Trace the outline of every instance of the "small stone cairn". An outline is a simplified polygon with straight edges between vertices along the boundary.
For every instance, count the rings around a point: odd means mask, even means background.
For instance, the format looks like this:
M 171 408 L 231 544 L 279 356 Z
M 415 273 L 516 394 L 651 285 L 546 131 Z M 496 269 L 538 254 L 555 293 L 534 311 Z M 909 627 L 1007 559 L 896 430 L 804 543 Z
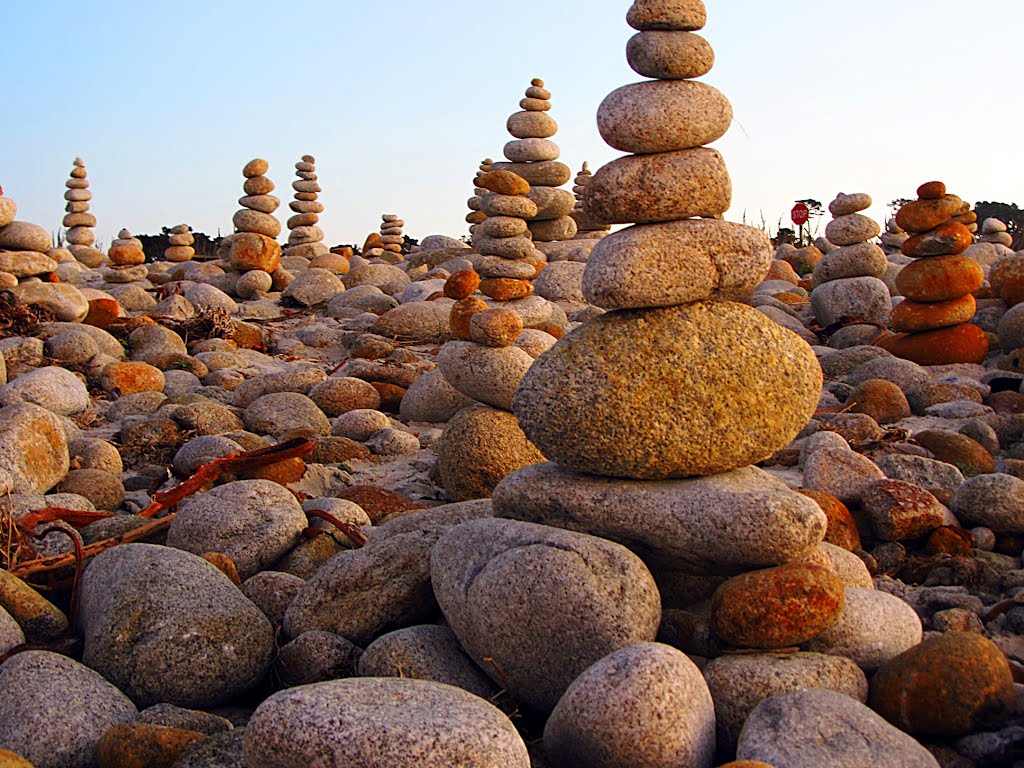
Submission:
M 228 265 L 237 272 L 263 271 L 268 277 L 279 267 L 282 249 L 276 239 L 281 231 L 281 224 L 273 215 L 281 203 L 278 198 L 270 194 L 275 188 L 274 183 L 265 175 L 270 166 L 264 159 L 254 159 L 243 167 L 245 197 L 238 199 L 242 209 L 234 213 L 233 222 L 237 232 L 226 239 Z M 270 290 L 270 280 L 260 280 L 266 287 L 261 290 Z
M 310 155 L 304 155 L 299 162 L 295 164 L 297 180 L 292 182 L 292 186 L 295 191 L 295 200 L 289 204 L 294 214 L 287 220 L 287 226 L 290 231 L 286 254 L 311 260 L 327 254 L 329 250 L 323 242 L 326 235 L 318 225 L 319 215 L 323 210 L 323 204 L 318 201 L 318 195 L 321 190 L 315 168 L 315 158 Z
M 485 158 L 481 163 L 474 178 L 474 196 L 470 198 L 467 204 L 471 212 L 466 217 L 466 221 L 470 226 L 470 235 L 473 236 L 476 230 L 476 226 L 483 222 L 487 217 L 481 210 L 482 197 L 487 194 L 488 190 L 484 189 L 479 186 L 479 178 L 491 170 L 494 162 L 492 158 Z
M 882 249 L 869 241 L 880 235 L 880 227 L 875 221 L 859 212 L 871 207 L 872 198 L 865 193 L 847 194 L 840 193 L 828 207 L 834 218 L 826 227 L 826 239 L 836 247 L 820 259 L 814 268 L 811 304 L 818 323 L 823 328 L 834 330 L 852 325 L 862 329 L 867 343 L 876 338 L 887 323 L 892 306 L 889 288 L 883 280 L 888 268 L 888 262 Z
M 164 260 L 177 263 L 191 261 L 195 255 L 194 244 L 195 240 L 190 227 L 186 224 L 179 224 L 169 230 L 169 247 L 164 250 Z
M 529 227 L 535 241 L 539 243 L 559 243 L 572 239 L 577 231 L 576 221 L 570 216 L 576 201 L 571 192 L 559 188 L 571 179 L 571 168 L 558 160 L 560 149 L 551 139 L 557 131 L 557 122 L 547 114 L 551 107 L 551 92 L 544 88 L 544 80 L 534 79 L 520 103 L 521 111 L 514 114 L 507 120 L 507 130 L 515 138 L 504 146 L 504 155 L 509 162 L 494 163 L 493 169 L 510 171 L 522 177 L 530 186 L 530 198 L 537 206 L 538 212 L 529 219 Z
M 145 255 L 141 241 L 133 236 L 128 229 L 122 229 L 108 250 L 108 258 L 111 265 L 115 267 L 129 267 L 141 265 L 145 262 Z
M 881 246 L 887 257 L 893 255 L 902 254 L 902 245 L 911 237 L 900 227 L 895 218 L 890 218 L 886 223 L 886 231 L 881 234 L 880 238 L 882 245 Z
M 589 164 L 585 161 L 575 180 L 573 192 L 576 199 L 576 203 L 571 215 L 577 225 L 577 232 L 573 239 L 582 240 L 600 239 L 606 236 L 611 229 L 611 225 L 600 222 L 594 219 L 585 212 L 583 205 L 583 194 L 593 175 L 589 168 Z
M 528 225 L 528 220 L 538 208 L 529 195 L 530 186 L 523 178 L 513 172 L 505 170 L 494 170 L 479 177 L 478 182 L 486 193 L 481 200 L 481 210 L 488 218 L 477 226 L 475 233 L 475 248 L 480 257 L 473 261 L 481 279 L 479 289 L 484 295 L 500 302 L 523 298 L 533 293 L 532 281 L 547 262 L 544 255 L 535 248 Z
M 706 13 L 701 2 L 669 3 L 637 0 L 626 18 L 640 32 L 628 44 L 629 63 L 639 74 L 656 79 L 625 86 L 609 95 L 598 110 L 598 124 L 607 143 L 632 153 L 600 168 L 584 191 L 584 206 L 602 222 L 635 224 L 600 240 L 587 262 L 582 286 L 588 301 L 609 311 L 584 323 L 540 357 L 522 379 L 512 403 L 524 433 L 550 461 L 512 473 L 493 493 L 496 515 L 584 532 L 626 544 L 642 557 L 658 583 L 664 608 L 687 606 L 714 595 L 709 620 L 715 636 L 728 645 L 765 649 L 797 644 L 817 635 L 838 619 L 844 587 L 828 568 L 797 563 L 823 538 L 826 520 L 819 506 L 750 464 L 763 460 L 794 438 L 815 412 L 823 379 L 809 345 L 746 304 L 772 263 L 772 246 L 764 232 L 720 219 L 731 203 L 731 183 L 721 154 L 704 147 L 727 132 L 733 112 L 724 94 L 693 79 L 708 72 L 714 59 L 709 44 L 693 32 L 703 27 Z M 783 594 L 796 582 L 828 597 L 819 607 L 803 604 L 796 624 L 772 612 L 779 603 L 758 595 Z M 712 765 L 708 754 L 693 765 Z
M 66 190 L 64 197 L 67 202 L 62 225 L 66 228 L 65 239 L 68 243 L 68 249 L 78 261 L 94 269 L 105 259 L 105 255 L 94 247 L 95 237 L 92 230 L 96 225 L 96 217 L 89 212 L 91 196 L 84 160 L 80 158 L 75 158 L 69 179 L 65 182 Z
M 981 328 L 969 323 L 976 310 L 974 294 L 984 283 L 984 271 L 979 263 L 963 254 L 972 244 L 974 238 L 969 225 L 976 223 L 976 214 L 956 195 L 948 194 L 942 182 L 928 182 L 918 189 L 918 200 L 904 205 L 896 215 L 896 222 L 912 236 L 902 245 L 902 253 L 915 260 L 902 269 L 896 279 L 896 285 L 905 299 L 893 309 L 888 325 L 898 334 L 878 341 L 878 345 L 895 355 L 922 365 L 985 362 L 989 348 L 987 336 Z
M 1008 233 L 1006 224 L 1000 220 L 995 218 L 988 218 L 983 221 L 981 228 L 981 235 L 978 239 L 979 242 L 994 244 L 1008 250 L 1012 251 L 1013 241 L 1012 236 Z
M 402 252 L 404 241 L 403 228 L 406 223 L 394 214 L 383 214 L 379 237 L 371 235 L 364 247 L 363 257 L 369 260 L 377 259 L 378 263 L 395 264 L 401 263 L 404 259 Z

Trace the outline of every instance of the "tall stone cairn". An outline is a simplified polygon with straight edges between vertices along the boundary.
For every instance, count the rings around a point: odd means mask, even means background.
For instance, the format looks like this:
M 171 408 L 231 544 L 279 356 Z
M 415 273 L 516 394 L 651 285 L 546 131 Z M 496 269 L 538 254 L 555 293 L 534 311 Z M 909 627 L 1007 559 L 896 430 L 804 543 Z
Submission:
M 544 88 L 544 80 L 534 79 L 520 102 L 521 111 L 511 115 L 507 122 L 507 130 L 515 138 L 504 146 L 504 155 L 509 162 L 494 163 L 493 170 L 508 170 L 522 177 L 531 186 L 530 198 L 537 206 L 539 212 L 529 220 L 529 227 L 535 241 L 539 243 L 571 240 L 577 232 L 576 223 L 570 215 L 575 205 L 575 199 L 571 192 L 560 188 L 572 178 L 570 167 L 558 161 L 560 154 L 559 146 L 551 139 L 557 131 L 557 122 L 547 114 L 551 107 L 551 92 Z
M 575 180 L 573 192 L 576 199 L 576 203 L 571 215 L 577 225 L 577 233 L 573 239 L 584 240 L 599 239 L 605 237 L 611 229 L 611 225 L 599 222 L 585 212 L 583 204 L 583 194 L 593 175 L 589 168 L 589 164 L 585 161 Z
M 183 262 L 190 261 L 195 255 L 194 244 L 195 240 L 190 227 L 186 224 L 179 224 L 169 230 L 169 247 L 164 250 L 164 258 L 171 262 Z
M 316 172 L 315 159 L 312 155 L 304 155 L 299 162 L 295 164 L 297 180 L 292 182 L 292 187 L 295 192 L 295 200 L 288 205 L 294 213 L 287 221 L 287 226 L 290 231 L 286 251 L 288 256 L 297 256 L 311 260 L 328 253 L 329 249 L 323 242 L 325 235 L 322 229 L 318 226 L 319 214 L 323 212 L 323 204 L 318 201 L 318 194 L 321 190 Z
M 281 231 L 281 224 L 273 215 L 281 203 L 278 198 L 270 194 L 275 188 L 274 183 L 265 175 L 270 166 L 266 160 L 257 158 L 246 164 L 243 169 L 245 195 L 238 200 L 242 208 L 233 216 L 233 223 L 237 231 L 227 239 L 228 253 L 227 259 L 230 267 L 239 272 L 258 270 L 271 274 L 277 269 L 280 263 L 282 248 L 276 240 Z
M 822 372 L 808 344 L 745 303 L 771 267 L 772 246 L 764 232 L 720 219 L 730 205 L 731 185 L 721 154 L 703 146 L 720 138 L 731 124 L 732 108 L 720 91 L 693 79 L 710 71 L 714 52 L 696 33 L 706 21 L 701 0 L 636 0 L 626 19 L 639 32 L 628 42 L 628 63 L 640 74 L 654 79 L 622 87 L 608 96 L 598 110 L 599 131 L 611 146 L 631 153 L 599 169 L 583 192 L 585 208 L 603 222 L 634 224 L 599 240 L 586 264 L 582 288 L 588 301 L 608 311 L 577 328 L 540 356 L 518 384 L 512 407 L 526 436 L 550 460 L 510 474 L 493 492 L 495 516 L 580 531 L 622 543 L 641 557 L 659 585 L 663 607 L 684 607 L 714 596 L 706 619 L 718 644 L 753 649 L 792 646 L 816 636 L 837 622 L 843 602 L 843 581 L 827 568 L 802 562 L 825 535 L 826 517 L 818 505 L 754 466 L 791 442 L 814 414 L 821 392 Z M 714 734 L 701 747 L 688 765 L 712 766 Z M 815 598 L 779 607 L 791 587 Z
M 96 225 L 96 218 L 90 211 L 90 201 L 92 197 L 84 161 L 81 157 L 75 158 L 69 179 L 65 182 L 66 190 L 64 198 L 67 202 L 62 223 L 66 230 L 65 235 L 69 250 L 78 261 L 92 268 L 97 267 L 106 257 L 103 253 L 94 247 L 95 239 L 93 229 Z
M 492 158 L 485 158 L 481 163 L 474 178 L 474 195 L 469 199 L 467 204 L 471 212 L 466 217 L 466 221 L 470 226 L 469 230 L 471 236 L 475 236 L 476 227 L 487 218 L 486 214 L 482 212 L 481 207 L 482 197 L 489 191 L 480 187 L 479 180 L 483 175 L 491 170 L 494 162 Z
M 918 200 L 904 205 L 896 215 L 896 223 L 912 236 L 902 244 L 902 253 L 915 260 L 902 268 L 896 279 L 896 286 L 905 298 L 893 310 L 889 318 L 889 327 L 898 334 L 880 340 L 877 344 L 895 355 L 923 365 L 985 362 L 989 347 L 987 336 L 981 328 L 969 323 L 977 308 L 973 292 L 981 288 L 985 275 L 980 263 L 962 254 L 973 244 L 972 225 L 976 225 L 976 214 L 956 195 L 948 194 L 943 182 L 928 182 L 917 189 Z

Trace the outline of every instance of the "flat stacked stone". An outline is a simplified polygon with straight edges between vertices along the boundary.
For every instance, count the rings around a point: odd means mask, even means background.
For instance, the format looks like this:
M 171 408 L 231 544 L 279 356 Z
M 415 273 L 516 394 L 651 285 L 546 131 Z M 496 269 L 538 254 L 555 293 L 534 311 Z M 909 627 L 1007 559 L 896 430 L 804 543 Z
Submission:
M 237 232 L 225 239 L 227 248 L 227 260 L 230 267 L 239 273 L 259 270 L 270 274 L 277 270 L 283 250 L 276 240 L 281 231 L 281 224 L 273 215 L 281 203 L 278 198 L 270 194 L 276 186 L 265 174 L 270 166 L 266 160 L 256 158 L 243 167 L 245 197 L 238 199 L 242 209 L 236 212 L 232 220 Z
M 820 327 L 835 329 L 850 325 L 865 325 L 867 334 L 873 339 L 887 323 L 892 306 L 889 288 L 882 279 L 886 274 L 889 265 L 882 248 L 868 241 L 880 235 L 880 227 L 875 221 L 861 213 L 872 205 L 872 198 L 865 193 L 847 194 L 840 193 L 828 208 L 835 218 L 826 227 L 826 238 L 835 248 L 821 258 L 814 267 L 811 305 Z
M 1003 249 L 1012 251 L 1013 241 L 1012 236 L 1008 233 L 1006 224 L 998 219 L 990 217 L 984 220 L 981 227 L 981 234 L 977 241 L 984 243 L 990 243 L 999 246 Z
M 65 239 L 68 244 L 68 249 L 78 261 L 92 268 L 97 267 L 106 257 L 103 253 L 94 247 L 95 237 L 92 229 L 96 226 L 96 218 L 90 212 L 90 201 L 92 197 L 83 158 L 75 158 L 70 177 L 65 183 L 66 214 L 61 225 L 66 228 Z
M 17 206 L 15 200 L 3 196 L 3 191 L 0 187 L 0 273 L 4 273 L 3 288 L 9 288 L 22 279 L 46 275 L 57 270 L 57 261 L 47 254 L 51 247 L 51 239 L 49 233 L 37 225 L 15 220 Z
M 478 178 L 479 187 L 487 193 L 481 198 L 481 210 L 488 218 L 476 227 L 474 248 L 480 256 L 475 261 L 475 268 L 481 277 L 480 292 L 494 300 L 505 301 L 523 298 L 533 293 L 532 281 L 546 262 L 544 255 L 535 248 L 528 221 L 537 212 L 537 205 L 530 197 L 530 185 L 519 175 L 507 170 L 493 170 Z
M 285 255 L 305 258 L 310 260 L 330 253 L 328 248 L 323 242 L 326 235 L 318 225 L 319 215 L 323 210 L 323 205 L 318 200 L 318 195 L 321 190 L 316 172 L 315 159 L 312 155 L 305 155 L 295 164 L 297 179 L 291 183 L 295 193 L 295 200 L 288 205 L 294 213 L 287 221 L 287 226 L 290 231 Z
M 985 272 L 980 264 L 963 254 L 973 243 L 971 225 L 976 223 L 976 216 L 958 196 L 947 194 L 945 185 L 940 182 L 928 182 L 918 189 L 919 199 L 902 207 L 896 217 L 898 224 L 912 236 L 903 244 L 902 253 L 915 260 L 902 269 L 895 282 L 904 300 L 894 308 L 888 324 L 896 334 L 877 341 L 878 345 L 895 355 L 922 365 L 984 362 L 988 353 L 988 340 L 983 329 L 969 322 L 977 310 L 973 293 L 982 287 Z
M 773 247 L 763 231 L 720 220 L 730 204 L 731 186 L 723 159 L 704 145 L 723 136 L 733 113 L 724 94 L 692 79 L 709 71 L 713 57 L 706 42 L 693 32 L 703 26 L 706 11 L 699 0 L 673 3 L 637 0 L 626 19 L 639 31 L 629 44 L 629 62 L 639 74 L 659 78 L 623 87 L 604 100 L 597 117 L 602 133 L 613 147 L 634 152 L 601 168 L 584 190 L 584 205 L 601 220 L 634 225 L 599 240 L 587 262 L 583 282 L 585 299 L 608 311 L 584 323 L 540 356 L 521 380 L 512 406 L 526 435 L 550 461 L 515 472 L 494 490 L 494 510 L 500 516 L 575 530 L 619 541 L 641 556 L 659 584 L 664 607 L 677 607 L 705 599 L 730 576 L 755 570 L 762 594 L 795 581 L 826 585 L 830 608 L 801 626 L 815 634 L 837 619 L 842 590 L 827 569 L 813 565 L 792 575 L 793 565 L 822 539 L 827 521 L 819 507 L 751 465 L 784 446 L 805 426 L 817 407 L 822 377 L 813 352 L 803 340 L 745 304 L 770 268 Z M 773 647 L 774 617 L 761 617 L 749 634 L 725 631 L 733 644 L 756 648 Z M 726 619 L 747 594 L 740 586 L 721 595 L 716 610 Z M 769 508 L 776 523 L 764 525 Z
M 536 243 L 558 243 L 572 239 L 577 231 L 577 225 L 571 214 L 575 205 L 575 199 L 571 192 L 560 188 L 571 179 L 571 169 L 557 160 L 561 151 L 552 138 L 557 131 L 557 123 L 548 113 L 551 108 L 551 93 L 544 86 L 544 80 L 534 79 L 520 103 L 521 111 L 514 114 L 507 120 L 507 129 L 514 139 L 505 145 L 504 155 L 509 162 L 495 163 L 492 169 L 510 171 L 522 177 L 530 186 L 529 197 L 537 205 L 537 213 L 529 217 L 528 224 Z
M 169 246 L 164 252 L 164 258 L 168 261 L 178 263 L 190 261 L 195 255 L 194 244 L 195 240 L 188 225 L 184 224 L 179 224 L 169 230 Z
M 470 233 L 472 237 L 475 233 L 476 227 L 487 218 L 486 214 L 482 212 L 481 208 L 483 196 L 487 194 L 488 190 L 484 189 L 479 186 L 479 178 L 491 170 L 494 163 L 493 159 L 489 158 L 485 158 L 481 163 L 474 178 L 474 195 L 468 201 L 467 205 L 471 212 L 466 217 L 466 221 L 470 226 Z
M 577 240 L 585 240 L 604 238 L 611 229 L 611 225 L 600 222 L 585 212 L 583 205 L 583 194 L 593 175 L 589 168 L 589 164 L 585 161 L 575 180 L 573 192 L 576 199 L 576 203 L 571 215 L 577 225 L 577 233 L 573 238 Z

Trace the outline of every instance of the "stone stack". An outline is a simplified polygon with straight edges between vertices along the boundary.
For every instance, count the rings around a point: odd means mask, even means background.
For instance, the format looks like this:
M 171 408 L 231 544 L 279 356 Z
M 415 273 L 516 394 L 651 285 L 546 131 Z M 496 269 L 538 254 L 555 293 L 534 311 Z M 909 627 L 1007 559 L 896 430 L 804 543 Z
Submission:
M 466 218 L 466 222 L 470 225 L 470 234 L 472 237 L 475 233 L 477 225 L 483 222 L 487 217 L 481 210 L 482 197 L 489 191 L 478 186 L 480 177 L 491 170 L 494 163 L 493 159 L 489 158 L 485 158 L 481 163 L 474 178 L 474 196 L 469 199 L 467 204 L 471 212 Z
M 89 190 L 89 183 L 83 158 L 75 158 L 69 180 L 65 181 L 66 190 L 64 197 L 67 202 L 65 215 L 62 224 L 66 228 L 65 239 L 68 243 L 68 249 L 78 261 L 94 269 L 106 258 L 104 254 L 94 247 L 95 238 L 92 230 L 96 225 L 96 217 L 89 212 L 92 194 Z
M 134 238 L 128 229 L 122 229 L 111 245 L 107 255 L 111 266 L 118 267 L 129 267 L 141 265 L 145 262 L 145 255 L 142 244 L 138 238 Z
M 634 152 L 601 168 L 585 188 L 585 206 L 602 221 L 635 224 L 600 240 L 587 262 L 583 285 L 587 300 L 608 311 L 584 323 L 540 356 L 522 379 L 512 405 L 526 436 L 552 461 L 519 470 L 495 488 L 494 509 L 499 516 L 580 531 L 623 543 L 642 557 L 658 582 L 664 608 L 682 607 L 706 599 L 719 586 L 710 621 L 723 642 L 755 649 L 800 643 L 836 621 L 843 593 L 837 576 L 822 566 L 794 565 L 822 540 L 827 520 L 818 506 L 750 464 L 764 460 L 793 439 L 815 413 L 822 382 L 821 370 L 808 344 L 745 304 L 772 264 L 772 244 L 761 230 L 720 220 L 730 204 L 731 183 L 721 154 L 703 146 L 720 138 L 731 124 L 732 109 L 718 90 L 693 80 L 711 69 L 711 47 L 693 32 L 703 27 L 705 12 L 701 2 L 671 3 L 637 0 L 627 18 L 640 33 L 629 42 L 630 65 L 642 75 L 659 78 L 623 87 L 604 100 L 597 117 L 603 135 L 614 147 Z M 728 588 L 730 579 L 753 569 L 761 580 L 782 591 L 794 572 L 799 580 L 824 584 L 830 604 L 820 611 L 802 600 L 793 615 L 762 613 L 747 622 L 751 633 L 735 631 L 733 613 L 753 593 Z M 773 636 L 779 624 L 796 630 L 781 638 Z
M 289 206 L 295 214 L 287 220 L 287 226 L 290 231 L 288 239 L 287 255 L 302 257 L 310 260 L 329 253 L 328 247 L 323 243 L 325 236 L 323 230 L 318 226 L 319 215 L 323 210 L 323 205 L 317 199 L 322 187 L 318 184 L 314 156 L 304 155 L 295 166 L 298 179 L 292 183 L 296 198 Z
M 611 225 L 599 222 L 585 212 L 583 205 L 583 194 L 593 175 L 587 162 L 584 162 L 580 171 L 575 180 L 573 192 L 576 199 L 576 203 L 571 215 L 577 225 L 577 233 L 573 239 L 582 240 L 599 239 L 605 237 L 611 229 Z
M 571 192 L 559 188 L 571 179 L 571 169 L 559 161 L 560 149 L 551 139 L 557 131 L 557 122 L 547 114 L 551 107 L 551 92 L 544 88 L 544 80 L 534 79 L 520 103 L 521 111 L 514 114 L 507 120 L 507 129 L 514 139 L 505 145 L 504 155 L 509 162 L 495 163 L 492 169 L 510 171 L 522 177 L 530 186 L 530 198 L 536 204 L 538 211 L 529 221 L 529 227 L 535 241 L 539 243 L 558 243 L 572 239 L 577 231 L 576 221 L 570 216 L 576 201 Z
M 811 304 L 818 323 L 823 328 L 834 331 L 847 326 L 858 326 L 852 333 L 862 328 L 866 343 L 874 339 L 885 328 L 892 306 L 889 288 L 883 280 L 888 268 L 888 262 L 882 249 L 869 241 L 880 234 L 880 227 L 875 221 L 859 212 L 872 206 L 871 196 L 861 193 L 848 195 L 840 193 L 828 208 L 835 218 L 826 226 L 826 239 L 836 247 L 814 265 Z
M 237 232 L 225 239 L 227 250 L 227 260 L 230 267 L 238 272 L 261 271 L 269 275 L 279 268 L 282 249 L 276 240 L 281 230 L 280 222 L 272 215 L 280 205 L 279 199 L 270 194 L 276 186 L 265 174 L 270 166 L 265 159 L 253 159 L 243 169 L 245 196 L 239 199 L 239 204 L 244 207 L 233 216 L 233 222 Z
M 977 218 L 959 197 L 947 193 L 943 182 L 928 182 L 918 189 L 919 199 L 902 207 L 896 217 L 897 223 L 912 236 L 902 245 L 902 253 L 915 260 L 902 269 L 895 282 L 905 299 L 891 313 L 889 325 L 897 334 L 878 341 L 878 345 L 895 355 L 922 365 L 984 362 L 988 352 L 988 339 L 981 328 L 968 322 L 975 315 L 976 303 L 973 295 L 983 284 L 984 272 L 980 264 L 962 254 L 972 245 L 973 237 L 970 227 Z
M 188 225 L 180 224 L 169 230 L 169 246 L 164 252 L 164 258 L 168 261 L 177 263 L 191 261 L 195 255 L 194 244 L 195 240 Z
M 986 243 L 990 243 L 1000 247 L 1003 254 L 1007 251 L 1012 251 L 1013 241 L 1012 236 L 1008 233 L 1006 224 L 1000 220 L 995 218 L 988 218 L 983 221 L 981 228 L 981 235 L 978 239 L 979 242 Z
M 363 257 L 367 259 L 377 259 L 379 263 L 398 264 L 404 260 L 402 249 L 404 242 L 403 228 L 406 223 L 394 214 L 383 214 L 379 237 L 372 235 L 364 245 Z
M 911 237 L 900 227 L 895 218 L 890 218 L 886 223 L 886 231 L 881 234 L 880 238 L 883 250 L 887 256 L 902 253 L 902 245 Z

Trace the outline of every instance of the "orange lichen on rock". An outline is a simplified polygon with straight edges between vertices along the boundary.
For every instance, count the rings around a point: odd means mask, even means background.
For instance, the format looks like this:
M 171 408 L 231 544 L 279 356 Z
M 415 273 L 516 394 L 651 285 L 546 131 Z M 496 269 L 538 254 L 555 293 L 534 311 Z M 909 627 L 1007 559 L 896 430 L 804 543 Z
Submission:
M 449 324 L 452 335 L 457 339 L 468 341 L 471 340 L 470 321 L 474 314 L 489 309 L 488 305 L 483 299 L 476 297 L 468 297 L 457 301 L 451 308 L 449 316 Z
M 955 326 L 968 322 L 973 316 L 976 310 L 976 302 L 972 294 L 968 293 L 957 298 L 939 302 L 918 302 L 907 299 L 895 306 L 890 314 L 889 323 L 891 328 L 898 332 L 914 333 Z
M 475 270 L 469 269 L 458 271 L 451 275 L 446 281 L 444 285 L 444 296 L 457 300 L 465 299 L 471 296 L 480 286 L 480 277 Z
M 812 489 L 797 489 L 800 493 L 814 500 L 826 515 L 827 525 L 824 541 L 847 550 L 852 551 L 861 548 L 861 540 L 854 519 L 846 506 L 836 497 L 826 492 Z
M 917 260 L 903 267 L 896 278 L 896 288 L 908 299 L 921 302 L 934 302 L 950 300 L 976 291 L 982 286 L 985 277 L 983 268 L 976 260 L 956 255 L 946 255 Z
M 876 345 L 896 356 L 923 365 L 940 365 L 956 363 L 983 363 L 987 356 L 989 348 L 988 338 L 983 330 L 976 325 L 964 324 L 952 327 L 912 334 L 895 334 L 887 336 L 877 341 Z
M 503 301 L 524 298 L 532 294 L 535 289 L 530 281 L 511 278 L 486 278 L 481 280 L 480 291 L 485 295 L 496 300 Z

